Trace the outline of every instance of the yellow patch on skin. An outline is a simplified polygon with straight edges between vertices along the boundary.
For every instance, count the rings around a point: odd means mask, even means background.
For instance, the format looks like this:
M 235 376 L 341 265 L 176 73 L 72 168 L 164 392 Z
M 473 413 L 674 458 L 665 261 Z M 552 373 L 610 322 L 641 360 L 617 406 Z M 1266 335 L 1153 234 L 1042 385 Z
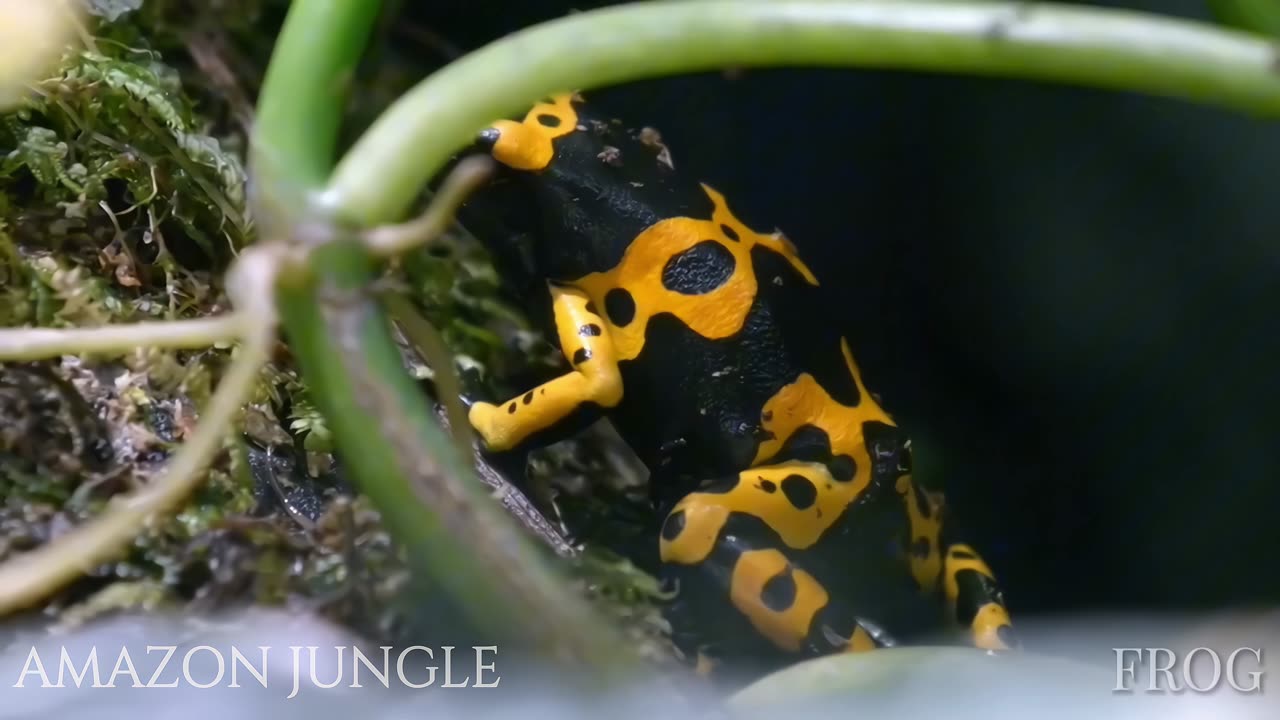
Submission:
M 876 646 L 875 642 L 867 631 L 859 625 L 855 630 L 844 652 L 851 653 L 865 652 L 875 650 Z
M 994 580 L 994 576 L 986 563 L 981 558 L 972 547 L 966 544 L 954 544 L 948 547 L 945 562 L 945 582 L 944 591 L 948 600 L 953 602 L 958 598 L 959 590 L 957 579 L 958 573 L 965 570 L 973 570 L 986 577 Z M 964 553 L 970 557 L 963 557 Z
M 572 103 L 576 96 L 570 92 L 553 96 L 549 101 L 537 104 L 527 113 L 522 121 L 501 120 L 491 124 L 491 128 L 498 131 L 499 136 L 491 151 L 492 156 L 500 163 L 517 170 L 536 171 L 545 169 L 554 157 L 553 140 L 569 134 L 577 129 L 578 115 Z M 549 126 L 544 120 L 555 123 Z
M 896 481 L 896 490 L 902 497 L 908 513 L 911 536 L 911 544 L 909 554 L 912 573 L 922 590 L 931 591 L 936 590 L 942 566 L 942 559 L 939 544 L 941 526 L 942 500 L 941 494 L 928 492 L 916 487 L 909 475 L 903 475 Z M 922 558 L 912 552 L 914 544 L 923 539 L 928 545 L 928 554 Z M 923 492 L 929 512 L 927 516 L 920 512 L 917 496 L 917 492 Z
M 1000 650 L 1011 649 L 1000 639 L 998 631 L 1001 626 L 1011 626 L 1011 621 L 1007 610 L 996 602 L 987 602 L 979 608 L 970 626 L 971 640 L 976 647 L 984 649 Z M 994 582 L 994 576 L 988 566 L 972 548 L 965 544 L 954 544 L 948 548 L 944 565 L 945 584 L 944 591 L 948 601 L 954 606 L 959 594 L 957 574 L 965 570 L 973 570 Z M 961 557 L 964 553 L 970 557 Z
M 663 562 L 690 565 L 698 564 L 708 557 L 716 544 L 720 532 L 729 518 L 730 510 L 725 504 L 714 502 L 714 496 L 708 496 L 707 500 L 690 499 L 687 495 L 671 512 L 683 511 L 685 519 L 683 529 L 674 539 L 660 538 L 660 557 Z
M 550 428 L 588 401 L 607 409 L 621 402 L 623 391 L 621 375 L 607 328 L 602 317 L 586 310 L 590 300 L 580 290 L 551 286 L 555 323 L 564 355 L 575 369 L 499 406 L 481 402 L 474 403 L 469 412 L 470 423 L 491 450 L 501 451 L 513 448 L 535 433 Z
M 894 425 L 888 414 L 876 404 L 863 384 L 846 342 L 842 339 L 842 350 L 849 370 L 858 388 L 860 401 L 857 406 L 851 407 L 840 404 L 809 374 L 801 374 L 796 381 L 784 387 L 765 404 L 762 413 L 762 429 L 772 434 L 771 438 L 760 444 L 753 464 L 757 465 L 777 454 L 792 435 L 803 426 L 810 425 L 823 430 L 829 439 L 833 456 L 848 455 L 855 462 L 855 474 L 852 480 L 843 484 L 841 492 L 852 501 L 869 485 L 871 478 L 871 459 L 863 437 L 862 426 L 864 422 L 873 421 Z
M 696 675 L 702 677 L 706 677 L 711 675 L 719 663 L 712 658 L 701 652 L 698 652 L 694 670 Z
M 719 532 L 732 512 L 755 516 L 774 530 L 788 547 L 802 549 L 814 545 L 855 496 L 850 483 L 840 483 L 832 478 L 826 466 L 818 463 L 793 461 L 741 471 L 735 486 L 726 493 L 692 492 L 681 499 L 671 512 L 684 511 L 685 529 L 672 541 L 662 540 L 660 545 L 663 561 L 694 565 L 705 559 L 713 549 Z M 806 479 L 814 487 L 814 502 L 806 507 L 798 508 L 788 498 L 783 489 L 784 480 L 793 475 Z
M 574 282 L 601 304 L 610 290 L 621 287 L 630 293 L 635 303 L 635 315 L 624 327 L 610 326 L 619 360 L 632 360 L 642 352 L 649 318 L 668 312 L 704 338 L 717 339 L 728 337 L 740 331 L 754 301 L 758 287 L 750 256 L 752 247 L 762 245 L 782 254 L 810 285 L 817 285 L 817 279 L 796 254 L 792 245 L 779 235 L 763 235 L 751 230 L 733 216 L 721 194 L 704 184 L 703 189 L 716 207 L 710 220 L 681 217 L 664 219 L 644 230 L 631 242 L 618 265 L 607 271 L 590 274 Z M 683 294 L 667 289 L 662 280 L 663 270 L 670 259 L 706 240 L 717 242 L 735 259 L 733 274 L 716 289 L 703 294 Z M 731 229 L 739 238 L 735 242 L 720 229 L 722 225 Z
M 781 649 L 794 652 L 799 650 L 808 633 L 814 616 L 827 604 L 829 597 L 825 589 L 808 573 L 799 569 L 792 570 L 795 587 L 794 601 L 786 608 L 780 611 L 771 609 L 763 603 L 762 594 L 767 582 L 789 567 L 789 563 L 779 550 L 764 549 L 743 552 L 734 567 L 731 580 L 730 596 L 733 603 L 748 619 L 757 630 Z
M 971 639 L 976 648 L 991 650 L 1007 650 L 1012 649 L 1000 638 L 999 627 L 1012 627 L 1010 618 L 1007 610 L 997 603 L 989 602 L 980 607 L 971 625 Z

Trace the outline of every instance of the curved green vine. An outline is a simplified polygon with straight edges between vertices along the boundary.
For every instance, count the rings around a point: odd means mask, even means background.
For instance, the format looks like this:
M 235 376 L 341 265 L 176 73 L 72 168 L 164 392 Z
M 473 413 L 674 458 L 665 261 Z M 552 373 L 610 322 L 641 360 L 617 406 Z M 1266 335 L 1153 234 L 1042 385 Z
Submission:
M 110 351 L 142 344 L 196 345 L 232 335 L 244 341 L 242 351 L 196 431 L 157 484 L 128 497 L 77 531 L 0 566 L 0 610 L 26 605 L 121 546 L 145 519 L 175 505 L 195 486 L 270 348 L 276 313 L 268 294 L 273 286 L 286 334 L 357 483 L 379 506 L 392 532 L 409 549 L 417 569 L 443 586 L 481 630 L 588 669 L 584 680 L 624 677 L 637 659 L 629 646 L 594 615 L 473 480 L 467 448 L 446 436 L 405 372 L 377 297 L 368 289 L 378 270 L 374 256 L 410 246 L 405 233 L 364 233 L 403 214 L 429 177 L 483 124 L 550 92 L 729 66 L 837 65 L 983 74 L 1046 80 L 1177 97 L 1271 116 L 1280 115 L 1280 54 L 1269 39 L 1156 16 L 1046 4 L 908 0 L 684 0 L 626 5 L 570 16 L 502 39 L 427 79 L 392 107 L 334 169 L 333 157 L 346 91 L 381 6 L 371 0 L 295 0 L 263 88 L 252 150 L 254 210 L 267 247 L 245 251 L 236 317 L 163 326 L 146 324 L 78 331 L 6 330 L 0 354 L 19 358 L 88 350 Z M 1245 27 L 1276 33 L 1275 17 L 1263 0 L 1221 0 L 1214 5 Z M 6 88 L 21 80 L 21 55 L 4 61 Z M 418 226 L 437 231 L 447 207 Z
M 377 505 L 389 529 L 405 547 L 420 579 L 442 585 L 478 637 L 504 643 L 504 650 L 547 655 L 580 668 L 576 677 L 588 685 L 629 677 L 639 657 L 612 626 L 599 621 L 590 606 L 550 564 L 550 560 L 514 525 L 475 477 L 470 458 L 440 427 L 417 386 L 408 378 L 381 304 L 370 286 L 376 275 L 373 247 L 353 228 L 327 222 L 328 209 L 314 204 L 321 168 L 329 162 L 342 105 L 332 93 L 347 80 L 376 14 L 376 3 L 333 0 L 297 0 L 292 6 L 261 95 L 261 112 L 252 152 L 258 203 L 273 234 L 265 241 L 287 243 L 304 251 L 314 272 L 290 274 L 279 284 L 278 300 L 287 338 L 342 455 L 361 489 Z M 306 62 L 312 46 L 328 47 L 336 55 L 321 63 Z M 439 225 L 429 212 L 427 226 Z
M 626 5 L 574 15 L 509 36 L 451 65 L 425 81 L 390 108 L 341 161 L 322 190 L 341 108 L 335 97 L 354 65 L 369 28 L 373 3 L 296 0 L 263 91 L 254 155 L 260 206 L 279 214 L 281 238 L 309 249 L 310 276 L 298 277 L 280 290 L 281 315 L 292 347 L 359 485 L 383 511 L 395 535 L 420 557 L 419 567 L 448 589 L 477 623 L 605 673 L 628 667 L 633 656 L 562 587 L 471 480 L 469 464 L 438 426 L 424 399 L 408 380 L 378 304 L 364 292 L 376 269 L 354 230 L 400 219 L 429 178 L 484 124 L 551 92 L 727 66 L 837 65 L 999 75 L 1150 93 L 1280 116 L 1280 77 L 1275 46 L 1260 38 L 1155 16 L 1046 4 L 895 0 L 689 0 Z M 325 50 L 316 63 L 311 48 Z
M 518 110 L 546 94 L 571 89 L 588 89 L 656 76 L 740 66 L 847 66 L 978 74 L 1051 81 L 1182 98 L 1274 117 L 1280 116 L 1280 49 L 1264 38 L 1181 20 L 1132 12 L 1074 7 L 1052 3 L 897 0 L 667 0 L 623 5 L 572 15 L 510 35 L 458 60 L 427 79 L 391 106 L 339 163 L 324 202 L 345 217 L 364 225 L 393 221 L 402 214 L 425 183 L 486 122 Z

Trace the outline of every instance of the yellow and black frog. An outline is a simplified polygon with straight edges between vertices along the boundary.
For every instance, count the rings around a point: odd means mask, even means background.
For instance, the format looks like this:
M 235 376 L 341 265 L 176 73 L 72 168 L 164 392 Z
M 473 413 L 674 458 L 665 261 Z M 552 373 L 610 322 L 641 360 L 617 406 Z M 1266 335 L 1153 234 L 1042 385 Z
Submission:
M 910 441 L 870 393 L 813 272 L 781 232 L 761 232 L 740 220 L 720 191 L 675 171 L 669 151 L 652 130 L 631 131 L 615 120 L 594 116 L 578 94 L 562 94 L 537 103 L 522 119 L 498 121 L 480 132 L 477 143 L 499 164 L 500 176 L 462 211 L 463 223 L 489 248 L 502 277 L 542 313 L 568 364 L 568 372 L 501 403 L 471 402 L 469 419 L 487 451 L 497 453 L 546 445 L 606 416 L 651 472 L 652 504 L 663 521 L 655 539 L 663 574 L 679 591 L 669 610 L 677 640 L 709 667 L 718 659 L 770 656 L 783 663 L 834 652 L 861 651 L 904 643 L 959 626 L 980 649 L 1008 649 L 1015 643 L 1001 592 L 984 560 L 943 522 L 942 498 L 911 479 Z

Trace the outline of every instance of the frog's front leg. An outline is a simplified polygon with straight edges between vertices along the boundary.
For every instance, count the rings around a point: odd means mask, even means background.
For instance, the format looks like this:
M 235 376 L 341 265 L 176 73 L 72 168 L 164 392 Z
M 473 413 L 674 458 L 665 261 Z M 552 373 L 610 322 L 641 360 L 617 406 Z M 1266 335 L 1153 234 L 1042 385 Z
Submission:
M 615 351 L 605 323 L 595 311 L 589 297 L 580 289 L 552 284 L 551 289 L 555 324 L 562 352 L 574 370 L 499 405 L 476 401 L 470 408 L 469 420 L 488 450 L 501 452 L 519 446 L 534 436 L 554 431 L 569 423 L 576 425 L 594 420 L 605 409 L 615 407 L 622 399 L 623 387 Z
M 1016 648 L 1018 643 L 1013 631 L 1009 614 L 1004 604 L 1003 593 L 989 567 L 970 545 L 960 542 L 951 542 L 947 547 L 943 562 L 943 590 L 958 623 L 968 628 L 971 642 L 978 648 L 990 650 L 1008 650 Z
M 883 631 L 853 614 L 818 578 L 795 561 L 791 549 L 801 550 L 814 544 L 845 502 L 834 490 L 840 486 L 823 463 L 787 462 L 776 465 L 753 468 L 733 477 L 710 483 L 680 500 L 666 517 L 660 536 L 660 554 L 667 580 L 675 580 L 683 607 L 690 606 L 700 598 L 727 598 L 758 634 L 779 651 L 814 656 L 843 651 L 864 651 L 895 643 Z M 697 622 L 715 621 L 717 604 L 713 603 Z

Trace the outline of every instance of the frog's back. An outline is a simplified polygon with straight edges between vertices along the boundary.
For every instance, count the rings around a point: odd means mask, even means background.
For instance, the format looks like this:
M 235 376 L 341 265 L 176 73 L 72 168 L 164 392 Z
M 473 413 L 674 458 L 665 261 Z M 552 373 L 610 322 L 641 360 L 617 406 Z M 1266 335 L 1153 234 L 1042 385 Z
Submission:
M 664 577 L 684 587 L 672 618 L 704 631 L 723 617 L 726 599 L 737 611 L 730 620 L 755 631 L 710 633 L 747 642 L 728 654 L 752 654 L 752 642 L 791 656 L 867 650 L 936 630 L 946 607 L 980 647 L 1008 648 L 1011 632 L 1000 592 L 983 560 L 958 536 L 943 537 L 941 497 L 921 489 L 911 477 L 909 443 L 866 388 L 819 281 L 781 232 L 763 232 L 741 221 L 718 190 L 675 173 L 669 155 L 652 131 L 636 131 L 587 115 L 572 96 L 557 96 L 534 107 L 521 121 L 500 121 L 482 135 L 492 155 L 510 171 L 505 178 L 517 233 L 489 233 L 489 243 L 507 243 L 507 277 L 520 277 L 531 296 L 550 293 L 551 324 L 571 371 L 503 404 L 475 403 L 468 416 L 490 449 L 510 449 L 604 412 L 653 473 L 650 484 L 664 519 L 658 547 Z
M 692 266 L 681 279 L 707 292 L 690 298 L 666 287 L 649 293 L 633 293 L 637 316 L 646 319 L 636 358 L 620 363 L 626 394 L 613 415 L 615 424 L 651 470 L 670 476 L 705 478 L 731 474 L 760 463 L 810 454 L 821 460 L 830 459 L 830 449 L 808 432 L 799 438 L 779 437 L 770 430 L 766 404 L 803 376 L 812 377 L 834 399 L 851 407 L 859 405 L 860 389 L 843 357 L 841 336 L 825 323 L 821 290 L 785 255 L 761 244 L 731 253 L 725 240 L 699 236 L 695 251 L 670 256 L 667 267 Z M 824 409 L 818 402 L 789 410 L 798 430 L 814 418 L 794 414 L 817 415 Z M 592 281 L 593 296 L 615 291 Z M 761 452 L 772 441 L 785 443 L 773 452 Z
M 545 101 L 521 122 L 498 125 L 511 144 L 492 150 L 513 171 L 504 179 L 536 202 L 506 206 L 530 208 L 538 217 L 519 220 L 535 229 L 531 261 L 540 275 L 584 291 L 608 325 L 625 388 L 621 402 L 608 413 L 623 436 L 652 471 L 672 476 L 706 477 L 733 473 L 778 454 L 759 455 L 770 437 L 762 413 L 769 400 L 806 374 L 823 388 L 828 399 L 853 408 L 864 400 L 818 280 L 781 232 L 760 232 L 738 219 L 722 194 L 675 171 L 669 152 L 652 129 L 630 129 L 592 114 L 575 100 L 565 97 Z M 823 404 L 813 400 L 791 411 L 823 414 Z

